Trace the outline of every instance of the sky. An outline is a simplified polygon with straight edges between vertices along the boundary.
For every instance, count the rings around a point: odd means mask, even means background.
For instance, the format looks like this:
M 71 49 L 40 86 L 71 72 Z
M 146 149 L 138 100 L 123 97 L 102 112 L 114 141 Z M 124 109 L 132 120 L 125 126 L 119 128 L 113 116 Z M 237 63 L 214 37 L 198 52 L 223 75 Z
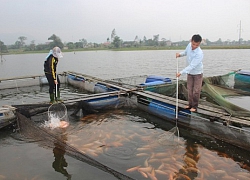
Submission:
M 115 29 L 117 35 L 124 41 L 132 41 L 137 36 L 141 39 L 145 38 L 152 39 L 154 35 L 159 35 L 159 39 L 164 38 L 173 42 L 185 40 L 190 40 L 193 34 L 199 34 L 205 39 L 212 41 L 217 41 L 220 37 L 223 41 L 230 40 L 234 40 L 238 41 L 240 36 L 244 40 L 250 40 L 250 0 L 51 0 L 0 0 L 1 6 L 0 15 L 1 19 L 0 36 L 0 40 L 6 45 L 14 44 L 21 35 L 27 37 L 26 44 L 30 44 L 33 39 L 36 44 L 48 42 L 48 38 L 53 34 L 61 38 L 62 42 L 77 42 L 81 39 L 85 39 L 89 42 L 102 43 L 111 38 L 112 29 Z

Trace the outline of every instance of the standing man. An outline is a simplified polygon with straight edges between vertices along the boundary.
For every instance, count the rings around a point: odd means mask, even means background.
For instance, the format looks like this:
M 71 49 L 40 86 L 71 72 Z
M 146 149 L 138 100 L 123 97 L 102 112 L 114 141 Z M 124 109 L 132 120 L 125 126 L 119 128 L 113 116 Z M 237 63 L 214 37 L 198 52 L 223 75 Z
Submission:
M 187 46 L 184 52 L 178 53 L 176 53 L 176 58 L 186 56 L 187 66 L 182 70 L 183 71 L 177 72 L 176 77 L 180 77 L 183 74 L 187 74 L 187 80 L 188 98 L 188 102 L 189 104 L 184 108 L 189 109 L 190 109 L 191 112 L 195 112 L 197 111 L 198 103 L 200 98 L 200 94 L 202 85 L 203 77 L 203 62 L 202 64 L 203 57 L 203 53 L 200 47 L 200 42 L 201 44 L 202 39 L 200 35 L 196 34 L 197 35 L 193 35 L 191 41 Z
M 57 74 L 56 75 L 56 70 L 59 59 L 63 57 L 61 50 L 59 47 L 54 47 L 49 53 L 44 63 L 44 71 L 49 84 L 50 103 L 51 104 L 55 103 L 57 101 L 61 101 L 60 96 L 60 90 L 59 92 L 60 85 L 60 81 Z M 54 93 L 54 91 L 56 88 L 56 83 L 57 85 L 57 93 Z M 56 100 L 55 98 L 56 96 Z

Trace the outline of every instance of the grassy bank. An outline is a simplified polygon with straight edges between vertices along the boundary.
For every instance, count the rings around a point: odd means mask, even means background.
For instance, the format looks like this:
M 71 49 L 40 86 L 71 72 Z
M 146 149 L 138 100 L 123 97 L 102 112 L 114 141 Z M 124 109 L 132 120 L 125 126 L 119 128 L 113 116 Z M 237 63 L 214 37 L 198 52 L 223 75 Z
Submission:
M 61 51 L 65 52 L 69 52 L 86 51 L 98 51 L 102 50 L 115 51 L 134 51 L 153 50 L 181 50 L 185 49 L 186 46 L 171 46 L 167 47 L 157 46 L 142 46 L 138 47 L 131 47 L 113 48 L 103 48 L 97 47 L 99 48 L 89 48 L 71 49 L 64 49 Z M 2 55 L 15 54 L 23 54 L 40 53 L 48 53 L 48 50 L 32 51 L 26 51 L 23 49 L 11 49 L 7 51 L 9 52 L 7 53 L 2 53 Z M 201 46 L 202 49 L 250 49 L 250 45 L 243 45 L 241 46 Z
M 172 46 L 168 47 L 154 46 L 156 47 L 152 46 L 148 47 L 149 46 L 145 46 L 141 47 L 127 47 L 114 49 L 110 49 L 110 50 L 119 51 L 132 51 L 149 50 L 182 50 L 186 48 L 186 46 Z M 201 46 L 202 49 L 250 49 L 250 45 L 246 46 Z

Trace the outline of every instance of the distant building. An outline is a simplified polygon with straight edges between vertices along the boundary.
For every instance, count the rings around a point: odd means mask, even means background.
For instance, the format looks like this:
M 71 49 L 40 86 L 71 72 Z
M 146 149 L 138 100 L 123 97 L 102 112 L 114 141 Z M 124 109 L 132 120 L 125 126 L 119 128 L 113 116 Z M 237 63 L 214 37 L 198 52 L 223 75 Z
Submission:
M 169 40 L 166 41 L 166 46 L 171 46 L 172 44 L 173 43 Z
M 103 46 L 106 47 L 110 46 L 111 42 L 109 41 L 105 42 L 104 41 Z

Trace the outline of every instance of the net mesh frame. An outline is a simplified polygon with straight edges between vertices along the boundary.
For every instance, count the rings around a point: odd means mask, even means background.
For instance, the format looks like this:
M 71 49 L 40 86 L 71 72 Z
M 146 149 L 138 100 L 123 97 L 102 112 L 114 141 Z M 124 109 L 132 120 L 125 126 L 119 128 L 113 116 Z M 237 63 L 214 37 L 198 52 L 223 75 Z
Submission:
M 69 144 L 62 139 L 61 139 L 51 132 L 44 128 L 37 126 L 34 122 L 18 112 L 17 113 L 17 120 L 19 133 L 26 138 L 34 140 L 37 143 L 43 147 L 51 148 L 55 148 L 55 143 L 57 148 L 64 150 L 67 155 L 90 165 L 108 173 L 114 176 L 118 179 L 125 180 L 134 180 L 134 179 L 111 168 L 101 163 L 87 155 L 82 152 Z
M 48 109 L 48 120 L 50 120 L 54 118 L 58 118 L 60 120 L 68 121 L 67 107 L 62 103 L 53 103 L 55 104 L 51 104 Z

